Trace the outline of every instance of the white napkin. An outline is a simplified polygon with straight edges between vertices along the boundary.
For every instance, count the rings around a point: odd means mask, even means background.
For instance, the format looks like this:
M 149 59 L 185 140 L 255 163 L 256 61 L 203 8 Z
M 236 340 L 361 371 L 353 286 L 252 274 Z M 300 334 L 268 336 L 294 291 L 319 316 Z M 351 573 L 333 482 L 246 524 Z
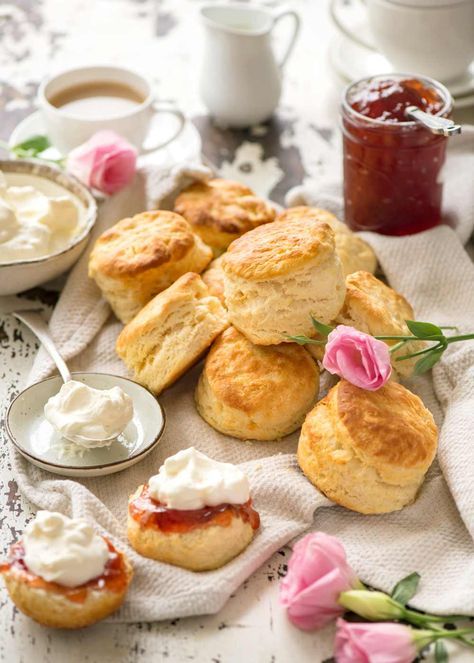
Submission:
M 167 414 L 167 428 L 163 439 L 148 459 L 117 475 L 80 481 L 62 480 L 31 465 L 12 449 L 12 462 L 21 492 L 39 508 L 55 509 L 70 515 L 88 517 L 130 556 L 136 572 L 125 606 L 111 619 L 122 621 L 146 621 L 217 612 L 237 586 L 280 546 L 312 527 L 340 536 L 348 552 L 349 559 L 363 581 L 388 591 L 399 578 L 415 570 L 422 574 L 422 583 L 413 605 L 432 612 L 474 614 L 474 545 L 474 508 L 471 484 L 474 450 L 472 442 L 474 402 L 473 343 L 452 347 L 434 373 L 435 390 L 430 376 L 424 376 L 410 385 L 424 400 L 442 427 L 439 458 L 441 468 L 435 463 L 416 502 L 398 513 L 380 516 L 363 516 L 333 505 L 309 484 L 298 468 L 294 454 L 298 437 L 296 433 L 277 443 L 244 443 L 217 433 L 198 416 L 193 403 L 193 392 L 200 369 L 199 365 L 160 397 Z M 126 543 L 125 530 L 127 496 L 154 472 L 168 455 L 191 445 L 219 460 L 242 463 L 250 479 L 255 506 L 261 514 L 262 527 L 247 551 L 220 570 L 197 574 L 139 557 Z M 409 238 L 388 238 L 367 234 L 392 285 L 402 291 L 414 303 L 418 318 L 474 329 L 474 269 L 454 232 L 445 226 Z M 51 331 L 73 370 L 99 370 L 125 374 L 125 369 L 114 353 L 114 341 L 122 325 L 109 316 L 107 308 L 94 284 L 87 279 L 87 251 L 71 274 L 51 319 Z M 198 166 L 166 173 L 142 174 L 129 190 L 103 204 L 95 235 L 123 216 L 170 200 L 186 177 L 209 177 L 209 170 Z M 449 205 L 462 210 L 462 238 L 467 238 L 474 219 L 472 204 L 459 204 L 452 194 Z M 43 351 L 39 351 L 29 381 L 37 380 L 53 372 L 52 363 Z M 322 199 L 322 191 L 297 190 L 290 195 L 291 202 L 319 203 Z M 462 141 L 460 149 L 451 152 L 465 172 L 473 162 Z M 340 201 L 332 194 L 331 203 L 340 207 Z M 450 182 L 446 190 L 454 193 Z

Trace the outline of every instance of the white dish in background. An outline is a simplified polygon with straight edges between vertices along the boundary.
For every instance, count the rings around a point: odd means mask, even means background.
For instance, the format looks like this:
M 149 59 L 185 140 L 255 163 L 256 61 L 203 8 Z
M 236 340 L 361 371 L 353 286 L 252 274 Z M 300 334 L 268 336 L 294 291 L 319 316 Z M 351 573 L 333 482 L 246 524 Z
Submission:
M 134 406 L 134 416 L 121 435 L 108 447 L 85 449 L 64 439 L 44 417 L 44 405 L 50 397 L 58 393 L 64 381 L 58 376 L 48 378 L 28 387 L 15 398 L 8 409 L 6 417 L 6 430 L 13 444 L 26 459 L 37 466 L 54 473 L 72 477 L 89 477 L 102 476 L 124 470 L 143 459 L 155 448 L 162 436 L 165 425 L 165 417 L 164 410 L 151 392 L 132 380 L 119 376 L 97 373 L 73 373 L 73 378 L 97 389 L 109 389 L 117 385 L 132 398 Z
M 340 32 L 363 47 L 382 53 L 398 72 L 412 72 L 437 80 L 446 85 L 453 80 L 456 84 L 465 79 L 467 70 L 474 60 L 474 3 L 470 0 L 331 0 L 330 5 L 331 18 Z
M 337 34 L 332 38 L 329 48 L 329 62 L 338 75 L 346 82 L 375 75 L 393 72 L 394 68 L 384 56 L 379 52 L 365 47 L 345 35 Z M 462 108 L 474 104 L 474 62 L 462 79 L 445 84 L 454 98 L 455 108 Z
M 159 166 L 200 159 L 202 144 L 199 132 L 190 121 L 186 121 L 183 130 L 177 138 L 166 146 L 146 155 L 139 156 L 139 166 L 150 163 Z M 46 135 L 46 131 L 41 114 L 37 111 L 28 116 L 15 127 L 8 142 L 11 147 L 20 143 L 35 135 Z M 174 120 L 164 117 L 157 123 L 152 123 L 148 140 L 145 144 L 156 142 L 169 131 L 169 124 Z M 59 158 L 63 156 L 54 146 L 43 154 L 52 158 Z
M 83 221 L 82 228 L 66 247 L 50 255 L 11 262 L 0 263 L 0 296 L 16 294 L 32 288 L 55 278 L 66 271 L 76 262 L 86 245 L 97 216 L 97 205 L 89 191 L 75 178 L 57 168 L 38 161 L 20 160 L 0 160 L 0 169 L 8 179 L 8 175 L 18 175 L 18 184 L 23 184 L 26 175 L 47 180 L 43 190 L 52 189 L 55 195 L 62 189 L 77 200 L 78 207 L 82 209 Z

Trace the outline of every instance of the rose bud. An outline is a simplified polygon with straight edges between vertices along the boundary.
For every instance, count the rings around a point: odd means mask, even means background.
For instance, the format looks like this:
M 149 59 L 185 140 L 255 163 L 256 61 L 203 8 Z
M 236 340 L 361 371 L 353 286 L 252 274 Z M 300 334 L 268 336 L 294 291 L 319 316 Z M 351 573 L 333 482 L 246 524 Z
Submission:
M 416 657 L 418 651 L 444 635 L 426 630 L 414 630 L 407 626 L 400 624 L 387 622 L 375 623 L 351 623 L 338 618 L 334 649 L 336 663 L 412 663 Z
M 307 630 L 320 628 L 343 613 L 344 609 L 338 602 L 341 593 L 354 588 L 364 588 L 347 562 L 343 546 L 338 539 L 321 532 L 309 534 L 296 543 L 288 565 L 288 573 L 280 584 L 280 602 L 286 608 L 290 621 L 299 628 Z
M 345 608 L 364 618 L 372 621 L 385 620 L 392 620 L 403 619 L 405 611 L 402 605 L 395 601 L 390 597 L 382 592 L 365 590 L 352 590 L 342 593 L 339 599 L 339 603 Z
M 373 391 L 382 387 L 389 379 L 392 371 L 389 348 L 384 342 L 348 326 L 339 325 L 329 334 L 322 363 L 324 368 L 331 374 L 336 374 L 362 389 Z
M 136 169 L 137 150 L 124 139 L 113 131 L 105 130 L 96 133 L 86 142 L 70 152 L 67 159 L 67 170 L 87 186 L 108 194 L 112 194 L 124 188 L 134 177 Z

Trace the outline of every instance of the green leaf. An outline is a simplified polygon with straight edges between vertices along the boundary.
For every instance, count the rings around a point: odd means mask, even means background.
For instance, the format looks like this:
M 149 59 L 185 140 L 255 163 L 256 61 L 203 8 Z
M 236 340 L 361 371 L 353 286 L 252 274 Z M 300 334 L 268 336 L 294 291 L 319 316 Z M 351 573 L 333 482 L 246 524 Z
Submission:
M 46 150 L 51 144 L 49 140 L 46 136 L 42 135 L 34 135 L 28 139 L 12 147 L 12 151 L 19 155 L 23 155 L 34 156 Z
M 320 322 L 312 316 L 311 317 L 312 325 L 319 334 L 325 338 L 333 331 L 334 327 L 330 326 L 331 325 L 326 325 Z
M 434 350 L 430 353 L 426 355 L 416 362 L 414 369 L 415 375 L 421 375 L 429 370 L 438 362 L 442 355 L 445 349 L 444 345 L 442 348 Z
M 417 590 L 421 576 L 416 571 L 401 580 L 396 584 L 392 591 L 391 598 L 405 606 L 415 594 Z
M 443 333 L 440 327 L 431 323 L 427 322 L 416 321 L 410 320 L 406 320 L 407 325 L 412 334 L 418 338 L 426 339 L 435 336 L 443 336 Z
M 449 659 L 447 650 L 442 640 L 437 640 L 435 644 L 435 651 L 434 649 L 435 659 L 436 663 L 447 663 Z

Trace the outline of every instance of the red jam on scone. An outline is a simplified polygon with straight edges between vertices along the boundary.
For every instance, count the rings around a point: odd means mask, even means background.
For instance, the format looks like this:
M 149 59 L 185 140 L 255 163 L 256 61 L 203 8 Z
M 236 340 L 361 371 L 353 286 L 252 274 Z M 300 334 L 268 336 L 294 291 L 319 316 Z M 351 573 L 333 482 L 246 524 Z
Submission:
M 191 447 L 167 459 L 157 475 L 150 478 L 148 484 L 140 486 L 129 502 L 128 534 L 131 545 L 141 554 L 147 557 L 197 571 L 218 568 L 229 561 L 245 549 L 252 539 L 260 524 L 260 517 L 251 504 L 248 479 L 239 468 L 230 464 L 217 462 Z
M 114 612 L 122 603 L 132 576 L 131 566 L 124 555 L 117 550 L 109 540 L 97 534 L 87 522 L 79 519 L 71 519 L 59 513 L 40 511 L 32 522 L 26 527 L 22 540 L 12 545 L 8 561 L 0 566 L 10 596 L 19 609 L 43 625 L 61 628 L 79 628 L 96 622 Z

